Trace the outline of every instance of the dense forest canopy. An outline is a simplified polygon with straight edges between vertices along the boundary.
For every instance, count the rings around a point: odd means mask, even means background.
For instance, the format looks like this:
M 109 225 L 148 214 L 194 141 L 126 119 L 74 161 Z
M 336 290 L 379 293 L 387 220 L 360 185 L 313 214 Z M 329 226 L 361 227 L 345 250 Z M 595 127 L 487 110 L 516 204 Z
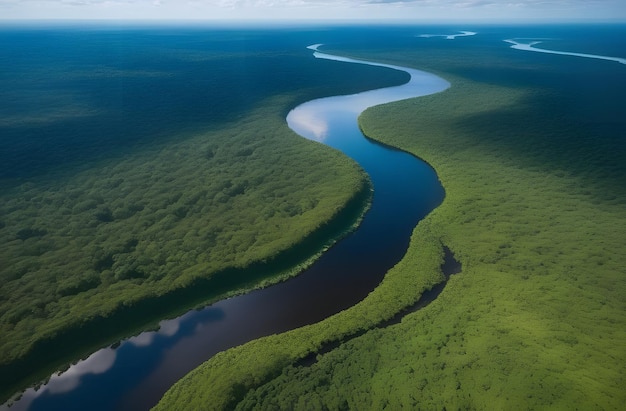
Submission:
M 0 32 L 4 46 L 1 54 L 8 63 L 0 68 L 2 97 L 13 104 L 0 107 L 0 182 L 2 186 L 0 206 L 0 379 L 5 397 L 24 382 L 49 375 L 55 368 L 174 314 L 294 274 L 330 242 L 350 229 L 367 205 L 370 184 L 361 169 L 340 153 L 297 136 L 285 124 L 285 114 L 299 102 L 341 91 L 347 93 L 400 83 L 407 79 L 402 72 L 355 66 L 339 72 L 328 62 L 311 68 L 307 31 L 291 37 L 272 31 L 153 29 L 121 30 L 72 29 L 7 29 Z M 347 220 L 343 214 L 348 204 L 355 209 Z

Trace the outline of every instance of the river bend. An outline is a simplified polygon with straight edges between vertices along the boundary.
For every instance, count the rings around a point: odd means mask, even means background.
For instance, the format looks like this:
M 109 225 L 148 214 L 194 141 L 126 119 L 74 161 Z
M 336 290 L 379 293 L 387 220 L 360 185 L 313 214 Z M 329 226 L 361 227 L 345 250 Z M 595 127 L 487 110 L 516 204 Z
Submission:
M 199 311 L 191 311 L 176 319 L 162 321 L 158 331 L 144 333 L 123 341 L 115 348 L 105 348 L 72 366 L 60 375 L 53 375 L 48 382 L 37 391 L 29 388 L 10 410 L 70 410 L 79 409 L 102 410 L 142 410 L 155 405 L 166 390 L 184 375 L 218 352 L 254 339 L 316 322 L 357 303 L 379 284 L 387 270 L 397 263 L 406 251 L 415 224 L 443 201 L 444 191 L 431 167 L 410 154 L 377 144 L 365 138 L 359 129 L 357 119 L 360 113 L 369 106 L 440 92 L 448 87 L 450 83 L 432 74 L 407 68 L 352 59 L 321 53 L 317 44 L 311 47 L 316 58 L 336 60 L 338 71 L 345 64 L 366 64 L 404 71 L 410 74 L 410 81 L 404 85 L 374 90 L 353 95 L 332 97 L 310 101 L 297 107 L 288 114 L 287 121 L 291 128 L 304 137 L 321 142 L 340 150 L 358 162 L 370 176 L 374 187 L 374 195 L 371 208 L 356 231 L 323 254 L 312 266 L 293 279 L 270 287 L 218 302 Z

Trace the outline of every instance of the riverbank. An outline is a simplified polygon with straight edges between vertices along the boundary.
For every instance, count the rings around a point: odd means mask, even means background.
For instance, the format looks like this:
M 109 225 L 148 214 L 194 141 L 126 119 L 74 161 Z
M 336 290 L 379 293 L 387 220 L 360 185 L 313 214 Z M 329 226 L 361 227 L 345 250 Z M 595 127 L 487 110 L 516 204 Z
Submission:
M 202 333 L 184 334 L 176 338 L 176 331 L 168 339 L 168 356 L 180 357 L 175 354 L 181 344 L 191 341 L 203 347 L 191 353 L 187 352 L 175 368 L 170 370 L 167 365 L 168 361 L 161 361 L 161 348 L 159 344 L 141 343 L 146 349 L 131 349 L 132 340 L 122 342 L 120 349 L 99 351 L 83 363 L 69 369 L 66 374 L 55 377 L 36 394 L 29 390 L 18 406 L 34 401 L 35 406 L 54 408 L 72 407 L 79 403 L 92 408 L 105 409 L 124 407 L 135 409 L 149 407 L 156 403 L 161 394 L 154 385 L 173 384 L 172 375 L 180 375 L 181 368 L 190 370 L 219 351 L 252 339 L 316 322 L 358 302 L 380 282 L 385 271 L 396 263 L 406 249 L 411 228 L 443 199 L 443 192 L 432 169 L 406 153 L 370 144 L 359 131 L 353 97 L 362 104 L 361 98 L 366 95 L 366 101 L 386 101 L 390 98 L 402 98 L 430 91 L 435 87 L 447 87 L 448 83 L 432 75 L 416 71 L 410 83 L 402 87 L 312 101 L 323 103 L 319 108 L 325 111 L 328 102 L 333 101 L 336 111 L 341 107 L 347 111 L 338 123 L 328 124 L 329 134 L 326 143 L 331 146 L 339 142 L 343 151 L 361 163 L 372 180 L 376 182 L 377 198 L 357 232 L 324 254 L 319 263 L 304 271 L 293 281 L 217 303 L 199 312 L 221 316 L 212 324 L 204 324 Z M 62 399 L 51 394 L 60 386 L 67 386 L 69 380 L 78 381 L 82 379 L 77 373 L 79 369 L 89 372 L 101 356 L 113 357 L 113 361 L 105 371 L 100 371 L 103 380 L 116 379 L 120 371 L 127 377 L 126 369 L 153 370 L 148 379 L 141 376 L 122 387 L 108 387 L 106 400 L 90 403 L 81 400 L 87 392 L 92 392 L 90 399 L 103 393 L 101 384 L 93 384 L 97 377 L 84 384 L 73 383 L 76 388 Z M 154 361 L 136 361 L 124 358 L 130 349 L 139 357 L 149 354 Z M 152 341 L 157 333 L 144 333 L 137 337 L 137 341 Z M 384 242 L 369 250 L 367 257 L 358 255 L 377 241 Z M 299 112 L 302 107 L 312 108 L 312 104 L 306 103 L 293 110 L 290 114 Z M 417 191 L 406 191 L 408 184 L 416 184 Z M 345 270 L 346 266 L 352 267 L 361 266 L 362 270 Z M 366 160 L 373 157 L 377 158 L 376 165 Z M 316 245 L 314 241 L 308 248 L 310 253 Z M 325 122 L 330 118 L 315 115 Z M 239 314 L 243 312 L 249 312 L 243 319 Z M 352 141 L 346 151 L 347 140 Z M 285 310 L 291 311 L 289 315 L 283 315 Z
M 402 83 L 404 76 L 358 66 L 340 74 L 323 64 L 319 81 L 308 77 L 308 53 L 284 53 L 289 42 L 308 38 L 306 31 L 288 39 L 273 31 L 254 32 L 225 30 L 187 31 L 183 29 L 91 30 L 70 27 L 31 32 L 27 28 L 0 33 L 11 39 L 2 53 L 12 64 L 3 66 L 3 88 L 14 102 L 8 121 L 3 122 L 0 218 L 0 280 L 0 359 L 2 399 L 28 384 L 43 380 L 55 371 L 101 347 L 155 326 L 161 314 L 166 317 L 248 289 L 278 280 L 307 264 L 319 250 L 349 231 L 370 202 L 369 182 L 358 166 L 333 150 L 301 140 L 283 124 L 287 109 L 301 101 L 323 96 L 340 89 L 346 93 Z M 257 268 L 270 260 L 281 273 L 244 273 L 246 267 Z M 51 45 L 24 55 L 21 50 L 36 44 L 43 35 Z M 208 291 L 210 281 L 218 282 L 222 290 Z M 190 287 L 200 284 L 207 293 L 204 297 Z M 226 274 L 243 275 L 231 282 Z M 218 272 L 222 278 L 206 281 Z M 45 60 L 46 73 L 38 71 Z M 141 50 L 141 59 L 130 50 Z M 226 282 L 238 289 L 226 290 Z
M 509 89 L 485 90 L 485 85 L 454 77 L 451 91 L 428 99 L 374 109 L 364 115 L 360 123 L 368 136 L 422 154 L 437 170 L 448 192 L 445 203 L 427 218 L 433 231 L 461 257 L 464 274 L 453 279 L 439 299 L 426 309 L 408 316 L 397 326 L 370 332 L 324 356 L 312 368 L 285 367 L 276 379 L 248 393 L 240 404 L 266 408 L 281 403 L 321 401 L 326 407 L 348 397 L 349 408 L 438 408 L 443 406 L 457 408 L 576 407 L 614 409 L 624 400 L 622 362 L 624 351 L 616 348 L 624 335 L 622 259 L 612 249 L 624 229 L 623 194 L 604 200 L 588 191 L 592 189 L 582 176 L 545 171 L 514 161 L 501 141 L 496 147 L 477 143 L 470 133 L 455 125 L 445 108 L 453 104 L 473 110 L 489 110 L 489 101 L 497 102 L 494 108 L 512 96 Z M 424 130 L 416 140 L 414 129 Z M 498 123 L 491 115 L 487 121 Z M 354 368 L 361 370 L 356 378 Z
M 387 274 L 382 284 L 361 303 L 321 323 L 252 342 L 220 354 L 180 381 L 164 398 L 157 409 L 193 408 L 214 409 L 291 409 L 301 407 L 362 409 L 439 408 L 483 409 L 492 408 L 587 408 L 618 409 L 625 400 L 622 343 L 626 329 L 623 232 L 625 232 L 626 176 L 623 139 L 623 87 L 604 83 L 604 78 L 620 78 L 621 65 L 577 66 L 526 58 L 527 53 L 508 53 L 500 37 L 493 40 L 468 46 L 445 44 L 455 51 L 431 47 L 352 52 L 351 56 L 428 69 L 448 79 L 454 86 L 443 93 L 366 110 L 359 123 L 369 137 L 419 155 L 436 169 L 447 192 L 446 201 L 417 226 L 405 258 Z M 453 277 L 437 300 L 424 309 L 408 315 L 399 323 L 380 330 L 373 329 L 321 356 L 309 367 L 298 366 L 298 360 L 357 329 L 369 330 L 382 318 L 417 300 L 422 292 L 436 283 L 443 254 L 440 243 L 449 246 L 463 266 L 463 275 Z M 590 68 L 603 74 L 588 78 Z
M 363 300 L 341 312 L 317 324 L 305 326 L 283 334 L 285 341 L 278 335 L 256 340 L 244 345 L 219 353 L 178 382 L 166 395 L 158 407 L 171 408 L 207 408 L 206 401 L 210 398 L 210 409 L 230 409 L 243 398 L 232 389 L 247 385 L 251 375 L 254 380 L 264 381 L 270 378 L 277 368 L 292 363 L 301 364 L 309 362 L 309 358 L 363 334 L 372 328 L 394 323 L 403 310 L 410 310 L 438 294 L 446 280 L 451 251 L 440 243 L 428 248 L 430 258 L 424 277 L 414 285 L 404 284 L 404 290 L 396 289 L 398 278 L 389 279 L 388 272 L 382 283 Z M 332 97 L 306 102 L 292 110 L 286 118 L 290 126 L 304 136 L 338 148 L 361 163 L 374 181 L 382 182 L 387 180 L 386 184 L 375 185 L 376 195 L 387 198 L 389 187 L 395 185 L 389 181 L 389 170 L 405 171 L 399 162 L 395 163 L 385 156 L 387 149 L 375 144 L 379 148 L 370 150 L 371 144 L 359 131 L 357 116 L 368 106 L 440 92 L 449 87 L 449 83 L 440 77 L 422 71 L 373 62 L 320 53 L 317 45 L 308 47 L 315 50 L 315 57 L 337 61 L 385 67 L 405 71 L 411 75 L 409 82 L 402 86 L 365 92 L 353 95 Z M 428 187 L 427 183 L 411 173 L 412 178 L 393 191 L 420 192 Z M 236 369 L 224 370 L 221 355 L 227 356 L 225 365 L 232 360 L 230 354 L 256 358 Z M 378 224 L 394 223 L 389 213 L 399 212 L 387 207 L 387 212 L 377 215 Z M 206 374 L 208 368 L 216 380 L 208 382 L 201 377 L 196 378 L 197 373 Z M 413 163 L 422 164 L 433 174 L 433 169 L 412 156 L 408 156 Z M 368 312 L 364 307 L 373 300 L 378 303 L 375 309 Z M 440 199 L 429 207 L 422 217 L 438 205 L 443 197 L 435 196 Z M 381 238 L 370 235 L 367 239 L 371 245 Z M 421 233 L 421 238 L 410 240 L 420 242 L 429 237 L 426 233 Z M 371 165 L 376 163 L 383 164 L 384 172 Z M 347 270 L 355 270 L 354 262 Z M 431 194 L 423 191 L 422 196 L 427 197 Z M 406 189 L 415 183 L 414 190 Z M 403 228 L 410 231 L 412 224 Z M 436 192 L 440 191 L 435 187 L 429 187 Z M 399 236 L 401 227 L 396 227 Z M 212 388 L 204 390 L 199 386 Z M 355 132 L 345 132 L 351 128 Z
M 334 178 L 335 182 L 342 181 L 332 190 L 341 194 L 332 202 L 337 201 L 330 209 L 333 213 L 314 217 L 312 213 L 303 213 L 302 220 L 306 224 L 296 223 L 297 217 L 290 217 L 289 228 L 283 227 L 280 237 L 280 243 L 275 245 L 275 249 L 251 255 L 234 263 L 222 262 L 224 268 L 201 265 L 186 269 L 188 278 L 183 282 L 180 275 L 168 288 L 146 288 L 143 293 L 138 293 L 120 302 L 119 294 L 114 300 L 109 294 L 120 289 L 116 286 L 108 293 L 97 295 L 93 292 L 89 293 L 89 302 L 80 308 L 81 316 L 75 321 L 65 320 L 55 327 L 50 323 L 30 339 L 32 345 L 20 345 L 21 354 L 11 357 L 6 349 L 0 373 L 4 396 L 9 395 L 30 382 L 43 379 L 64 364 L 89 353 L 105 344 L 111 344 L 142 329 L 154 327 L 160 320 L 181 314 L 188 310 L 260 287 L 282 281 L 298 273 L 314 260 L 326 249 L 355 228 L 371 200 L 371 190 L 368 180 L 357 168 L 345 163 L 353 173 L 351 185 L 345 185 L 345 181 Z M 313 153 L 320 148 L 305 144 L 308 148 L 309 161 L 315 161 Z M 286 131 L 286 138 L 297 140 L 297 136 L 292 136 Z M 191 140 L 188 147 L 192 148 L 197 143 Z M 11 342 L 15 344 L 19 341 L 16 335 Z

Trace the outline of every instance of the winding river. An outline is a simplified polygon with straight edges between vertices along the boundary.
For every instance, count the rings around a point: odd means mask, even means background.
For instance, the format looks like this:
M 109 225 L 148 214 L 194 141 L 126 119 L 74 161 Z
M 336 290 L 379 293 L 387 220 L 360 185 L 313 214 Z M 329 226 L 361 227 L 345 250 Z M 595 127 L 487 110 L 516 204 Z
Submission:
M 535 45 L 540 43 L 543 41 L 534 41 L 526 42 L 522 43 L 513 39 L 506 39 L 505 42 L 512 44 L 510 47 L 518 50 L 560 55 L 579 57 L 612 61 L 617 62 L 622 64 L 626 64 L 626 59 L 624 58 L 616 57 L 582 53 L 562 51 L 558 51 L 546 49 L 535 47 Z
M 338 96 L 310 101 L 292 110 L 286 119 L 290 127 L 304 137 L 318 141 L 340 150 L 357 161 L 371 177 L 375 189 L 372 206 L 355 232 L 331 248 L 313 265 L 295 278 L 280 284 L 219 302 L 198 311 L 191 311 L 176 319 L 162 321 L 158 331 L 144 333 L 121 342 L 118 347 L 102 349 L 60 374 L 56 374 L 38 390 L 30 389 L 9 409 L 14 410 L 138 410 L 151 408 L 174 382 L 218 352 L 254 339 L 316 322 L 357 303 L 379 284 L 387 270 L 400 260 L 406 251 L 411 233 L 418 221 L 442 202 L 445 193 L 435 173 L 427 164 L 404 152 L 373 143 L 362 135 L 357 124 L 358 115 L 369 106 L 440 92 L 449 87 L 449 83 L 435 75 L 417 70 L 329 55 L 319 52 L 319 45 L 310 46 L 316 58 L 335 60 L 344 64 L 368 64 L 409 72 L 411 79 L 407 84 L 346 96 Z

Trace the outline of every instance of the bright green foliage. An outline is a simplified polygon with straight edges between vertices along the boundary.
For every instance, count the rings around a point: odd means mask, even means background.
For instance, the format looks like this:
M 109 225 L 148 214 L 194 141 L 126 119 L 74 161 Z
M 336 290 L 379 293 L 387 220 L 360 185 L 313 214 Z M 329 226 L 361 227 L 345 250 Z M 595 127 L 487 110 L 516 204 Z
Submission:
M 588 79 L 583 69 L 558 72 L 550 65 L 525 64 L 517 53 L 508 57 L 475 50 L 453 54 L 414 55 L 405 50 L 401 53 L 359 56 L 438 71 L 454 85 L 444 93 L 370 109 L 361 118 L 361 125 L 368 136 L 419 155 L 435 168 L 448 194 L 443 204 L 417 226 L 407 256 L 386 275 L 384 282 L 361 303 L 321 323 L 257 341 L 220 354 L 184 378 L 165 395 L 158 409 L 226 409 L 238 404 L 241 409 L 567 409 L 620 409 L 626 400 L 625 350 L 626 330 L 626 242 L 626 151 L 623 144 L 623 86 L 588 88 L 582 100 L 572 82 L 592 81 L 602 84 L 602 79 Z M 406 316 L 400 324 L 370 331 L 343 344 L 308 367 L 296 365 L 296 360 L 315 350 L 320 341 L 339 339 L 354 330 L 368 328 L 415 299 L 436 275 L 440 242 L 449 246 L 463 265 L 463 272 L 452 278 L 437 300 L 424 309 Z M 607 67 L 608 76 L 624 67 Z

